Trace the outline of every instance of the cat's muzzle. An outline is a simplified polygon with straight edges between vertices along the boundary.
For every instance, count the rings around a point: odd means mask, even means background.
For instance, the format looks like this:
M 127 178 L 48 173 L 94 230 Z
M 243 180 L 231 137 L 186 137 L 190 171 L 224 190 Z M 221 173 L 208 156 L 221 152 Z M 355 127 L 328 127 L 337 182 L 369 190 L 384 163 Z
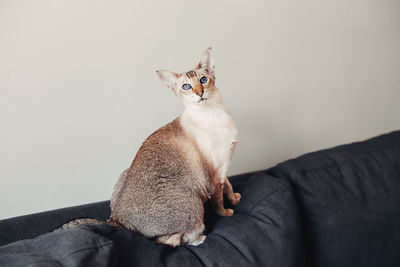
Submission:
M 198 101 L 197 103 L 201 103 L 205 102 L 206 99 L 207 101 L 207 98 L 201 97 Z

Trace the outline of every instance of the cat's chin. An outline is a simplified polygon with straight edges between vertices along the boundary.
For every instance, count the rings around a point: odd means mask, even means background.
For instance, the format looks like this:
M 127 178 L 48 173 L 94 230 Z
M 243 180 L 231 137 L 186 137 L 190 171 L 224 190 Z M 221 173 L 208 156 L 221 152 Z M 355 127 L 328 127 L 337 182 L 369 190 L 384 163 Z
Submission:
M 186 107 L 189 108 L 194 108 L 206 105 L 208 102 L 207 98 L 203 98 L 201 99 L 193 100 L 193 99 L 189 101 L 185 102 L 187 103 L 184 102 Z
M 201 105 L 206 103 L 207 99 L 208 98 L 201 98 L 198 102 L 197 100 L 197 104 L 200 104 Z

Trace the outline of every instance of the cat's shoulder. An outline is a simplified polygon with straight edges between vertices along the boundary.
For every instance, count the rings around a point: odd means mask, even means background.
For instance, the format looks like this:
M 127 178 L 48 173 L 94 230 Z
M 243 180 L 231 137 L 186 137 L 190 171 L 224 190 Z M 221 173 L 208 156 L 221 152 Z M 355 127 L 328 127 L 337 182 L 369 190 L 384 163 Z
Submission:
M 145 142 L 148 141 L 153 140 L 157 140 L 158 142 L 167 141 L 165 142 L 171 141 L 185 137 L 185 133 L 183 130 L 181 122 L 180 123 L 181 118 L 177 116 L 177 118 L 165 125 L 161 127 L 154 132 L 147 138 Z

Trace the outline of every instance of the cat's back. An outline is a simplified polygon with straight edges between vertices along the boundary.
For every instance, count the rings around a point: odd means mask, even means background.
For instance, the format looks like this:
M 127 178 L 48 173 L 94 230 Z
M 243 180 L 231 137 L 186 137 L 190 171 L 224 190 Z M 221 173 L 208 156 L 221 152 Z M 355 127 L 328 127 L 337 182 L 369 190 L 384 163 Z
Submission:
M 184 146 L 190 142 L 190 141 L 183 131 L 180 122 L 180 118 L 176 118 L 176 119 L 160 128 L 150 135 L 143 143 L 139 149 L 130 167 L 125 174 L 121 176 L 114 190 L 114 195 L 126 187 L 135 184 L 135 189 L 142 184 L 145 185 L 149 183 L 149 180 L 156 180 L 160 176 L 164 177 L 176 175 L 182 167 L 185 151 L 188 150 Z
M 183 145 L 190 143 L 190 139 L 185 134 L 181 125 L 180 121 L 180 117 L 176 118 L 176 119 L 160 128 L 153 133 L 144 141 L 135 158 L 133 162 L 141 160 L 144 155 L 156 153 L 159 157 L 163 157 L 163 153 L 168 153 L 171 148 L 177 148 L 173 150 L 184 149 Z
M 155 175 L 161 175 L 165 177 L 169 175 L 175 175 L 175 176 L 186 169 L 191 168 L 188 165 L 188 158 L 193 157 L 198 158 L 198 153 L 196 143 L 184 132 L 180 122 L 180 117 L 160 128 L 149 136 L 143 143 L 138 151 L 130 168 L 130 172 L 135 173 L 145 171 L 140 175 L 145 175 L 153 177 Z
M 138 151 L 129 169 L 121 175 L 115 187 L 111 201 L 112 217 L 126 226 L 133 223 L 132 228 L 136 228 L 140 225 L 150 225 L 150 222 L 143 222 L 149 218 L 154 218 L 154 213 L 163 214 L 163 220 L 173 220 L 179 216 L 175 212 L 193 214 L 193 208 L 198 209 L 202 198 L 206 198 L 209 185 L 207 183 L 207 165 L 194 140 L 185 133 L 178 118 L 173 121 L 157 130 L 146 139 Z M 138 219 L 137 214 L 145 215 Z M 153 232 L 144 229 L 140 232 Z M 175 207 L 169 210 L 165 207 Z M 158 222 L 159 227 L 164 223 Z

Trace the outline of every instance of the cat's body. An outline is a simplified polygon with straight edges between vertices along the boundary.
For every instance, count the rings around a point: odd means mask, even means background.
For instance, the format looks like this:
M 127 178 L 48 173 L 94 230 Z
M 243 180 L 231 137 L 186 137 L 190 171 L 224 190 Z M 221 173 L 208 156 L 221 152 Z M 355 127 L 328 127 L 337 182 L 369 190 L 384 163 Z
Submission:
M 233 215 L 233 210 L 223 208 L 223 191 L 232 203 L 237 204 L 240 199 L 240 194 L 232 192 L 232 188 L 226 176 L 227 169 L 237 142 L 237 130 L 232 119 L 224 107 L 221 96 L 215 86 L 214 65 L 211 50 L 207 49 L 196 69 L 179 75 L 168 71 L 157 71 L 160 77 L 183 101 L 185 105 L 185 110 L 181 116 L 159 129 L 147 138 L 137 153 L 129 169 L 122 173 L 114 189 L 111 201 L 111 216 L 109 222 L 120 224 L 130 229 L 138 231 L 147 237 L 156 238 L 158 242 L 175 246 L 183 244 L 199 245 L 205 238 L 203 234 L 204 202 L 208 199 L 212 200 L 218 214 L 225 216 Z

